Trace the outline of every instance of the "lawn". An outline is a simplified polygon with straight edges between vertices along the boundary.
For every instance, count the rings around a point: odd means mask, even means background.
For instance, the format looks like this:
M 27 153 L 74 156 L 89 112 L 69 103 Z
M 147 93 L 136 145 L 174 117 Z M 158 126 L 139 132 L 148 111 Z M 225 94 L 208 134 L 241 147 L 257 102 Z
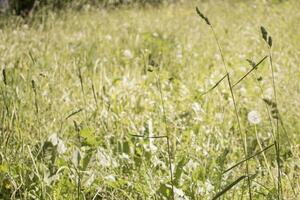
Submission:
M 87 5 L 80 10 L 68 8 L 55 12 L 45 9 L 37 11 L 34 15 L 24 19 L 16 16 L 0 16 L 0 125 L 0 199 L 183 199 L 273 199 L 300 200 L 300 65 L 300 4 L 299 0 L 273 1 L 235 1 L 191 1 L 155 7 L 123 7 L 112 9 L 95 8 Z M 272 41 L 267 36 L 265 43 L 261 31 L 261 25 L 265 28 Z M 196 5 L 204 16 L 200 17 L 195 10 Z

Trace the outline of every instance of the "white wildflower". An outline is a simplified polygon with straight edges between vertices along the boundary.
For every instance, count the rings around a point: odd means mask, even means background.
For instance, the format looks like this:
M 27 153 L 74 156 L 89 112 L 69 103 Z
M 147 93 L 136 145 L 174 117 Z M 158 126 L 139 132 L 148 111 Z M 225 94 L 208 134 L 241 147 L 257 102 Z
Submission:
M 249 122 L 252 124 L 259 124 L 261 120 L 261 118 L 258 112 L 254 110 L 248 113 L 248 117 L 247 117 Z
M 125 50 L 124 50 L 123 54 L 126 58 L 131 59 L 133 58 L 133 56 L 132 52 L 128 49 L 127 49 Z

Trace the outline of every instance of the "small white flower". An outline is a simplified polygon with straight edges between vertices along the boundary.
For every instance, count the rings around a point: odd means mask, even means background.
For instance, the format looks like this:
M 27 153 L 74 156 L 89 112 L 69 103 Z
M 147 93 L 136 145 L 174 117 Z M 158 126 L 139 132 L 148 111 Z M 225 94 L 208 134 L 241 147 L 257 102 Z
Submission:
M 250 112 L 249 112 L 247 117 L 249 122 L 252 124 L 259 124 L 261 120 L 261 118 L 258 112 L 254 110 Z
M 123 55 L 128 58 L 131 59 L 133 58 L 133 56 L 132 52 L 128 49 L 126 49 L 125 51 L 124 49 Z

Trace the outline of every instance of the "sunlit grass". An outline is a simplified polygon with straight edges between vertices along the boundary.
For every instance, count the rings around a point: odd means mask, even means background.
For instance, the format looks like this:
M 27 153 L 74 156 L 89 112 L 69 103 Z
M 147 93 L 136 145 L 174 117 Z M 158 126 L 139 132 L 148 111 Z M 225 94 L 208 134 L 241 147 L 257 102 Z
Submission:
M 27 19 L 12 17 L 0 18 L 0 64 L 2 73 L 0 87 L 0 142 L 0 198 L 47 199 L 166 199 L 172 198 L 168 155 L 171 156 L 175 199 L 192 199 L 210 199 L 236 180 L 240 181 L 223 195 L 224 199 L 248 199 L 246 179 L 238 179 L 246 175 L 244 165 L 239 165 L 224 173 L 227 169 L 244 160 L 243 141 L 239 133 L 230 92 L 226 79 L 210 92 L 202 95 L 224 76 L 225 72 L 214 38 L 206 24 L 201 21 L 194 10 L 197 5 L 209 18 L 219 38 L 232 83 L 236 83 L 251 67 L 246 59 L 258 62 L 270 52 L 261 37 L 260 26 L 266 27 L 273 40 L 272 52 L 277 94 L 277 105 L 283 122 L 279 127 L 281 150 L 282 187 L 284 199 L 298 199 L 300 190 L 299 166 L 300 94 L 299 81 L 300 41 L 300 6 L 298 0 L 275 3 L 256 1 L 230 3 L 220 2 L 189 2 L 155 8 L 126 8 L 111 10 L 104 10 L 87 7 L 81 11 L 67 10 L 56 13 L 41 11 L 33 18 Z M 256 70 L 234 87 L 238 113 L 243 131 L 247 136 L 247 151 L 249 156 L 257 155 L 248 160 L 250 175 L 255 174 L 251 182 L 253 199 L 275 199 L 277 194 L 276 183 L 277 174 L 276 157 L 269 112 L 272 108 L 263 99 L 273 99 L 272 76 L 267 58 Z M 253 124 L 247 117 L 252 110 L 259 114 L 259 122 Z M 171 149 L 169 154 L 166 140 L 150 138 L 157 136 L 169 136 Z M 255 154 L 266 148 L 264 154 Z M 145 138 L 132 136 L 142 134 Z

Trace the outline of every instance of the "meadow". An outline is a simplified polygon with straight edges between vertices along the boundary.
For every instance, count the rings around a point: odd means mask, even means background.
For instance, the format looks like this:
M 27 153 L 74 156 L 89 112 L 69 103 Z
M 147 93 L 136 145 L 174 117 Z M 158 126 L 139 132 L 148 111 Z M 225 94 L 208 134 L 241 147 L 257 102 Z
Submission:
M 276 199 L 295 200 L 300 199 L 300 83 L 300 4 L 299 0 L 274 1 L 262 0 L 244 1 L 233 0 L 227 1 L 195 1 L 191 0 L 154 7 L 125 6 L 113 9 L 104 9 L 86 5 L 80 11 L 68 7 L 56 12 L 43 8 L 31 16 L 25 18 L 14 16 L 0 16 L 0 143 L 0 199 L 174 199 L 178 200 L 197 199 L 254 199 Z

